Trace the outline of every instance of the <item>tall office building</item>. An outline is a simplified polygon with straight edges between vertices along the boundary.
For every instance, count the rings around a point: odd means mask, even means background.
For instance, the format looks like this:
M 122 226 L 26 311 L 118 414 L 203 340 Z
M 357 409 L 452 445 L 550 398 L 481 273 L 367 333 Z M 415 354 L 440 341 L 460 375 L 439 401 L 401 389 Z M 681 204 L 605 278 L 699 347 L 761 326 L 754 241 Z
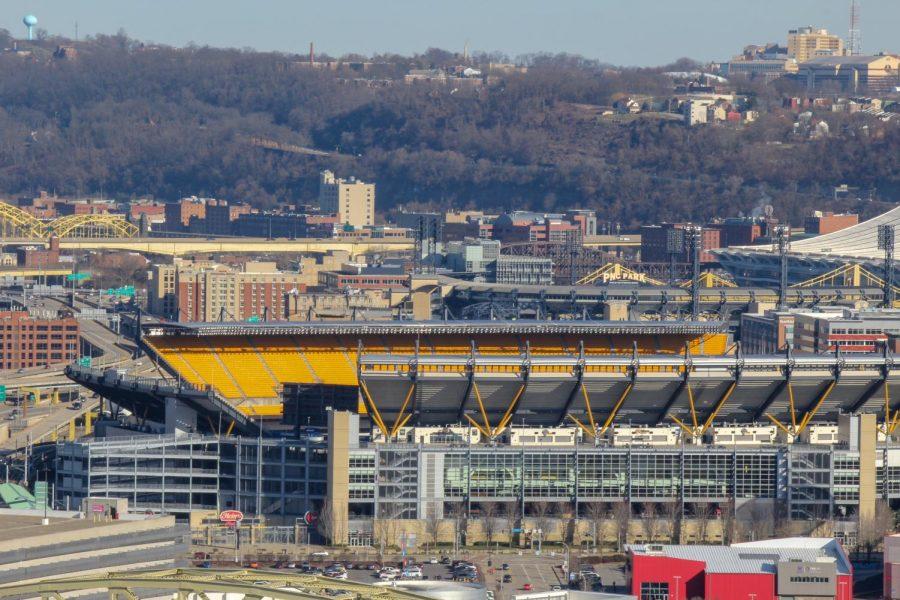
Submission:
M 844 54 L 844 41 L 838 36 L 830 33 L 825 29 L 817 29 L 807 26 L 788 31 L 788 57 L 796 59 L 799 64 L 814 58 L 824 56 L 839 56 Z
M 343 225 L 350 225 L 356 228 L 374 225 L 375 193 L 375 185 L 357 180 L 353 177 L 346 179 L 336 178 L 333 172 L 327 170 L 320 173 L 319 205 L 323 212 L 337 215 L 339 223 Z

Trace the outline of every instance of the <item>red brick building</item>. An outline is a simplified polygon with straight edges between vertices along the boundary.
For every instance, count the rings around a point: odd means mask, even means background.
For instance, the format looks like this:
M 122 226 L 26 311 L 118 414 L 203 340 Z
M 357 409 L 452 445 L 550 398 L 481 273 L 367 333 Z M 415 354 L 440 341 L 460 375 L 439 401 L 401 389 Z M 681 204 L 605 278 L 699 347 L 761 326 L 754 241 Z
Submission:
M 859 223 L 859 218 L 857 214 L 836 214 L 832 212 L 826 212 L 816 211 L 814 214 L 806 218 L 804 224 L 804 229 L 807 234 L 821 235 L 830 233 L 850 227 Z
M 576 242 L 582 240 L 582 222 L 574 223 L 565 219 L 563 215 L 556 215 L 525 212 L 513 212 L 500 215 L 493 223 L 493 239 L 499 240 L 504 243 L 527 242 L 555 242 L 564 243 L 575 235 Z
M 19 267 L 35 269 L 58 267 L 60 264 L 60 256 L 59 239 L 55 236 L 50 238 L 48 248 L 37 246 L 27 246 L 16 248 L 17 264 Z
M 56 318 L 41 318 L 34 316 L 23 310 L 0 311 L 0 370 L 16 370 L 22 368 L 39 367 L 51 364 L 67 363 L 75 361 L 79 356 L 79 324 L 73 316 L 67 314 Z
M 190 223 L 192 217 L 199 219 L 204 219 L 206 214 L 206 205 L 204 200 L 196 198 L 185 198 L 175 202 L 165 204 L 165 217 L 166 229 L 170 231 L 182 231 L 186 230 Z

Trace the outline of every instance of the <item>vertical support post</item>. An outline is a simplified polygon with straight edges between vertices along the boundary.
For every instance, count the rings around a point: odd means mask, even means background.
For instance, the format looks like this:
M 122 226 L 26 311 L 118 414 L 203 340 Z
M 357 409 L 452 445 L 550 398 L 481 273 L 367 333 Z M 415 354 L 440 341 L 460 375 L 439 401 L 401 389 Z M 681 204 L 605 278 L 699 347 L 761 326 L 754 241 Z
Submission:
M 780 268 L 779 275 L 779 292 L 777 309 L 781 310 L 786 309 L 788 284 L 787 271 L 787 252 L 790 246 L 790 228 L 786 225 L 780 225 L 774 228 L 775 237 L 774 250 L 778 251 Z
M 887 308 L 892 308 L 894 303 L 894 258 L 895 226 L 891 224 L 878 225 L 878 247 L 884 251 L 884 269 L 883 292 L 883 306 Z

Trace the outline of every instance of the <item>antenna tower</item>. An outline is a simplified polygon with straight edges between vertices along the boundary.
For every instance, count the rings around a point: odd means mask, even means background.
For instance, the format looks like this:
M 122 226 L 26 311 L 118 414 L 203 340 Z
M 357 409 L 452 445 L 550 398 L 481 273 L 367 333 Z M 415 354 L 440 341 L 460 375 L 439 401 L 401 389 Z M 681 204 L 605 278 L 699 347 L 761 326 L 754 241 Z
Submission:
M 860 5 L 859 0 L 850 0 L 850 17 L 848 37 L 848 46 L 847 50 L 850 55 L 855 56 L 861 54 L 861 34 L 859 25 L 860 15 Z

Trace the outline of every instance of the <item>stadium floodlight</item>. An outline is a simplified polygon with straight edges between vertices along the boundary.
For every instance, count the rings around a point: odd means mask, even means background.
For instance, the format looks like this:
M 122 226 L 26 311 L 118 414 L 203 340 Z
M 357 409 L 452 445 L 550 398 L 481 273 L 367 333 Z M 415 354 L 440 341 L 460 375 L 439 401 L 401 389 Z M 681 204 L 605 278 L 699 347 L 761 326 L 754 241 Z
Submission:
M 787 303 L 786 297 L 788 286 L 788 268 L 787 255 L 790 245 L 790 227 L 787 225 L 779 225 L 774 228 L 773 245 L 773 249 L 779 254 L 779 293 L 777 306 L 778 310 L 785 310 Z
M 877 238 L 878 248 L 884 251 L 884 278 L 883 305 L 888 308 L 892 308 L 894 303 L 894 261 L 895 227 L 893 224 L 884 224 L 877 227 Z
M 688 225 L 683 228 L 685 248 L 690 250 L 692 263 L 691 297 L 692 305 L 691 316 L 694 321 L 699 320 L 700 304 L 700 260 L 702 249 L 702 240 L 703 228 L 698 225 Z
M 670 263 L 669 283 L 674 286 L 676 278 L 676 262 L 678 255 L 685 251 L 685 244 L 684 229 L 673 227 L 666 231 L 667 237 L 667 253 L 669 257 Z

